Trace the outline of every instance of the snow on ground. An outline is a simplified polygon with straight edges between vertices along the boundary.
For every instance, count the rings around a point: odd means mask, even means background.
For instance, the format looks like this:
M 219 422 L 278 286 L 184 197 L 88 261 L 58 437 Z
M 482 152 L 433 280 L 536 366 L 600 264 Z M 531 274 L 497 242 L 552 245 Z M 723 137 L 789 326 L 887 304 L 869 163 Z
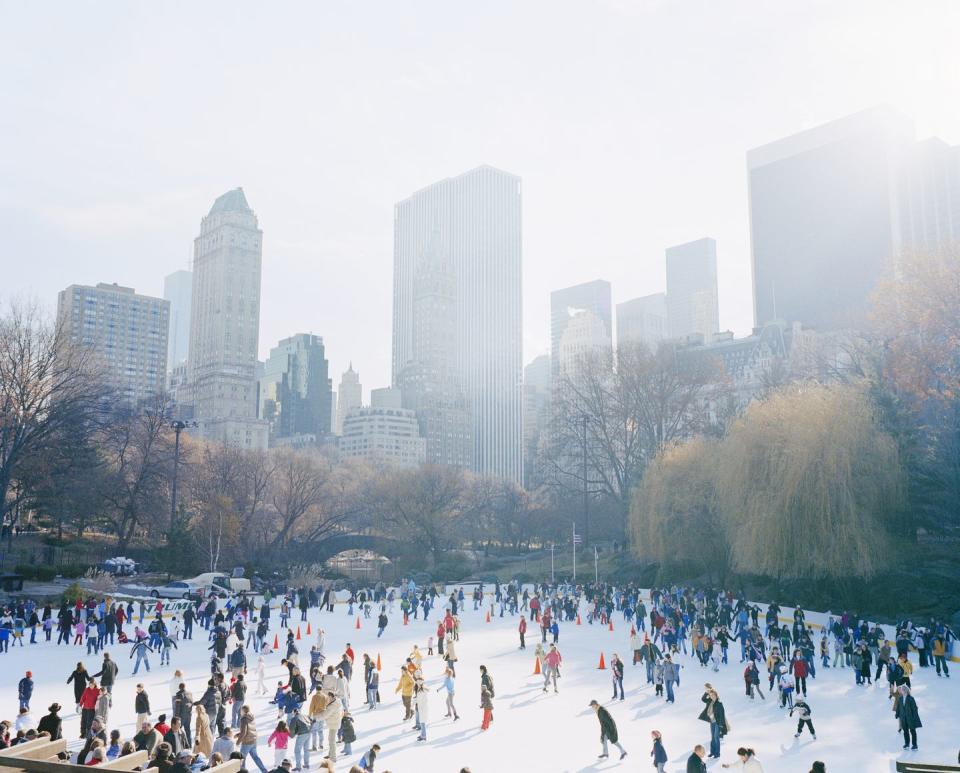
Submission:
M 341 757 L 336 769 L 347 771 L 375 741 L 383 747 L 376 769 L 396 772 L 455 771 L 466 765 L 475 773 L 529 770 L 555 772 L 648 769 L 652 729 L 660 730 L 669 759 L 667 772 L 682 771 L 695 743 L 709 747 L 709 725 L 698 720 L 703 684 L 710 681 L 719 691 L 733 730 L 723 741 L 721 762 L 734 762 L 737 746 L 753 746 L 767 773 L 807 773 L 813 760 L 824 760 L 830 773 L 893 771 L 895 759 L 947 763 L 957 761 L 957 722 L 960 717 L 960 674 L 948 680 L 937 677 L 933 668 L 915 669 L 913 683 L 923 727 L 919 732 L 919 752 L 903 752 L 885 685 L 857 687 L 851 669 L 817 669 L 817 678 L 809 681 L 809 697 L 817 738 L 793 738 L 797 723 L 776 706 L 775 696 L 752 702 L 744 694 L 738 644 L 731 648 L 732 662 L 715 673 L 685 656 L 675 705 L 665 704 L 645 682 L 644 667 L 630 665 L 629 626 L 615 615 L 613 632 L 597 625 L 562 624 L 559 645 L 564 661 L 558 694 L 542 692 L 542 679 L 534 674 L 535 625 L 527 633 L 528 650 L 518 650 L 517 617 L 494 617 L 489 624 L 468 598 L 457 646 L 457 705 L 461 720 L 444 719 L 444 695 L 431 691 L 429 742 L 418 743 L 394 690 L 401 665 L 415 643 L 426 654 L 427 638 L 436 631 L 435 609 L 428 624 L 416 619 L 404 628 L 398 606 L 382 639 L 376 639 L 375 612 L 357 631 L 344 603 L 333 613 L 310 610 L 309 619 L 314 635 L 319 625 L 325 629 L 327 661 L 335 664 L 347 642 L 354 647 L 357 665 L 351 685 L 357 740 L 350 760 Z M 16 685 L 26 669 L 32 670 L 36 686 L 31 705 L 35 721 L 55 699 L 63 705 L 64 734 L 73 750 L 79 749 L 79 721 L 66 680 L 80 659 L 92 674 L 100 669 L 101 656 L 85 656 L 86 646 L 57 646 L 52 642 L 17 648 L 0 655 L 0 716 L 13 720 L 17 710 Z M 108 725 L 129 739 L 135 733 L 133 704 L 136 682 L 144 682 L 154 714 L 169 710 L 169 681 L 175 669 L 182 669 L 195 699 L 199 699 L 209 674 L 208 642 L 197 628 L 194 637 L 172 653 L 172 666 L 159 668 L 159 656 L 151 656 L 151 671 L 133 676 L 128 644 L 106 648 L 121 667 Z M 610 709 L 629 755 L 621 764 L 611 748 L 611 759 L 600 761 L 599 725 L 588 703 L 594 697 Z M 381 657 L 381 705 L 372 713 L 363 705 L 362 654 Z M 266 749 L 266 738 L 275 726 L 275 710 L 266 702 L 273 696 L 255 696 L 249 700 L 257 718 L 261 757 L 270 768 L 274 751 Z M 495 682 L 494 721 L 489 731 L 480 732 L 479 665 L 486 664 Z M 607 661 L 617 651 L 626 664 L 625 701 L 612 701 L 611 671 L 596 669 L 602 651 Z M 424 674 L 434 691 L 440 684 L 444 666 L 437 654 L 424 660 Z M 276 653 L 268 659 L 267 683 L 272 689 L 287 672 Z M 309 664 L 307 626 L 301 623 L 300 662 Z M 250 674 L 251 693 L 257 680 Z M 250 654 L 251 672 L 257 656 Z

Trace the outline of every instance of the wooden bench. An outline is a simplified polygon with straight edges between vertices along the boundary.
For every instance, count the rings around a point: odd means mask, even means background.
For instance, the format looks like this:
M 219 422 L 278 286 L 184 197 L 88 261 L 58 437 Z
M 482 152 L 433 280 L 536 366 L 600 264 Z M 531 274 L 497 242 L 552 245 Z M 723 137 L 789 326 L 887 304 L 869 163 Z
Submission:
M 66 740 L 51 741 L 47 738 L 40 738 L 33 741 L 17 745 L 0 751 L 0 773 L 48 773 L 53 770 L 57 773 L 90 773 L 92 767 L 60 762 L 56 755 L 66 750 Z M 99 770 L 131 771 L 136 767 L 148 764 L 149 754 L 145 751 L 139 751 L 129 755 L 106 761 L 95 768 Z M 213 769 L 218 773 L 237 773 L 241 768 L 241 760 L 229 760 Z M 143 773 L 156 773 L 157 768 L 151 768 Z

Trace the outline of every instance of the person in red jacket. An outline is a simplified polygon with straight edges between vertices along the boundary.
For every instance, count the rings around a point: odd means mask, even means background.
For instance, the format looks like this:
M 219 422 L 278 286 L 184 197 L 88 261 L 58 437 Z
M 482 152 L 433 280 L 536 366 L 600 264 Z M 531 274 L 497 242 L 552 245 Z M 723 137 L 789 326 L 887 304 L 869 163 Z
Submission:
M 91 679 L 80 698 L 81 718 L 80 738 L 85 739 L 88 731 L 95 716 L 96 705 L 100 695 L 100 689 L 95 679 Z
M 540 602 L 539 597 L 535 596 L 529 601 L 530 615 L 530 619 L 533 620 L 538 616 L 540 607 Z
M 518 628 L 519 635 L 520 641 L 520 645 L 519 649 L 524 650 L 525 648 L 525 635 L 527 628 L 527 622 L 525 616 L 521 616 Z
M 806 681 L 809 671 L 809 666 L 807 662 L 803 657 L 799 650 L 795 650 L 790 666 L 790 670 L 794 675 L 796 683 L 796 692 L 806 697 L 807 693 L 806 686 Z

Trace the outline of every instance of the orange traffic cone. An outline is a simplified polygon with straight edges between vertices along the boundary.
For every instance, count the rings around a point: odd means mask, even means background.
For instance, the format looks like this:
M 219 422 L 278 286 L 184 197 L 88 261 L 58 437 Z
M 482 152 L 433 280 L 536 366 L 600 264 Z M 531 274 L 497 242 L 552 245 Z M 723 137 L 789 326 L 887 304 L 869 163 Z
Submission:
M 279 649 L 279 645 L 278 634 L 275 634 L 275 637 L 273 647 L 274 651 Z
M 598 668 L 598 670 L 604 670 L 606 669 L 604 657 L 603 653 L 601 653 Z
M 576 625 L 581 625 L 581 618 L 579 613 L 578 612 L 576 619 Z
M 539 657 L 538 656 L 535 660 L 535 668 L 533 674 L 537 675 L 541 674 L 541 666 Z
M 491 621 L 491 616 L 489 610 L 486 614 L 486 623 L 490 623 Z
M 359 630 L 361 626 L 359 615 L 356 619 L 356 623 L 355 628 Z
M 301 640 L 301 632 L 299 624 L 296 631 L 296 640 Z
M 377 671 L 381 671 L 381 658 L 379 652 L 377 656 L 376 667 Z
M 403 624 L 404 626 L 408 625 L 408 619 L 407 615 L 404 615 L 403 620 Z
M 308 623 L 306 633 L 308 636 L 311 635 L 311 626 L 309 622 Z
M 609 623 L 609 631 L 614 631 L 614 627 L 611 619 Z

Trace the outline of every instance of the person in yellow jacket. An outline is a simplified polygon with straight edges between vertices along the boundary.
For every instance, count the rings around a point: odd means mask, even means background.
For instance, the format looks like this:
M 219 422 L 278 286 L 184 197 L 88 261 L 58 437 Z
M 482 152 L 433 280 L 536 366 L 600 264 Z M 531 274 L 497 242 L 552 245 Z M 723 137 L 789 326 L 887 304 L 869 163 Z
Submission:
M 401 669 L 401 676 L 394 693 L 400 693 L 405 712 L 404 721 L 410 720 L 413 716 L 412 703 L 412 698 L 415 684 L 413 676 L 404 665 Z
M 913 671 L 913 667 L 906 653 L 899 656 L 897 664 L 902 671 L 902 675 L 897 681 L 897 685 L 898 687 L 905 684 L 909 687 L 912 687 L 910 679 Z
M 416 670 L 420 670 L 422 666 L 422 662 L 423 658 L 422 654 L 417 645 L 415 644 L 412 651 L 409 656 L 409 660 L 413 661 L 416 667 Z
M 317 688 L 311 698 L 307 714 L 312 721 L 311 728 L 311 751 L 323 750 L 324 724 L 320 717 L 327 705 L 327 697 L 318 684 Z
M 944 638 L 938 634 L 932 641 L 931 653 L 936 667 L 936 671 L 938 678 L 941 674 L 941 668 L 943 672 L 943 675 L 949 678 L 949 671 L 946 656 L 946 646 Z

